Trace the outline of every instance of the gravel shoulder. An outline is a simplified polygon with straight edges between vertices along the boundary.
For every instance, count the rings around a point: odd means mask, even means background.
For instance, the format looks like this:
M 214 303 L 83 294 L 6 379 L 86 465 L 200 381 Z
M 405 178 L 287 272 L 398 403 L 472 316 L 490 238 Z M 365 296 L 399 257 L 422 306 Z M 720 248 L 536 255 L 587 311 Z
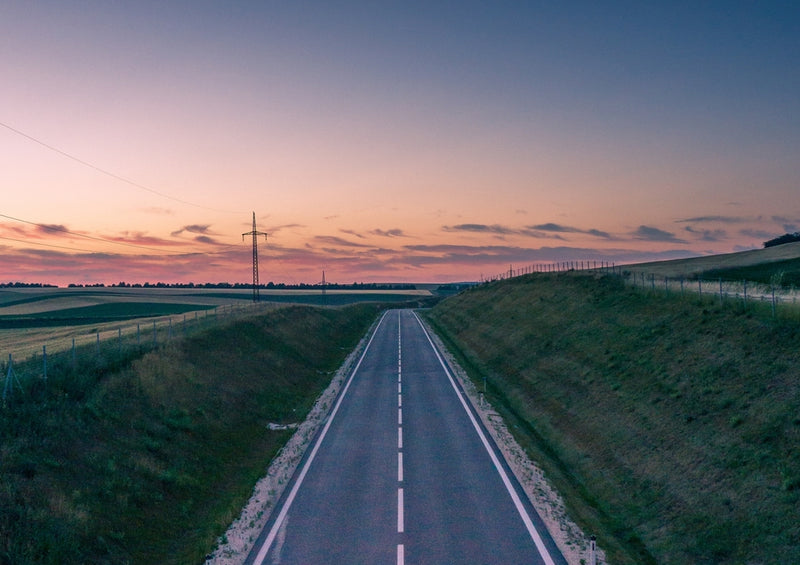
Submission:
M 319 396 L 304 422 L 297 425 L 295 433 L 271 463 L 265 476 L 257 482 L 251 497 L 238 519 L 234 521 L 219 541 L 217 549 L 207 557 L 206 565 L 239 565 L 243 564 L 310 444 L 327 418 L 341 389 L 363 351 L 373 330 L 374 325 L 336 373 L 327 389 Z M 432 330 L 426 326 L 429 333 L 444 356 L 467 396 L 528 496 L 568 563 L 577 565 L 590 563 L 590 539 L 567 515 L 562 499 L 546 480 L 541 469 L 531 461 L 513 437 L 496 411 L 482 399 L 481 395 Z M 596 556 L 598 564 L 606 563 L 604 553 L 598 549 Z M 271 433 L 268 425 L 264 433 Z

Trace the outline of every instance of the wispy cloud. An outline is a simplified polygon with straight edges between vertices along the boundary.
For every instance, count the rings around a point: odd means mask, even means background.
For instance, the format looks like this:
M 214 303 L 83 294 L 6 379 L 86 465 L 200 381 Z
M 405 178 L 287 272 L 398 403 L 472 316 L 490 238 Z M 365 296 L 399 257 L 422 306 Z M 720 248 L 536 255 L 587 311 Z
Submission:
M 683 244 L 688 241 L 678 238 L 675 234 L 653 227 L 642 225 L 631 234 L 635 239 L 654 242 L 659 242 L 678 243 Z
M 528 229 L 539 231 L 561 233 L 573 233 L 586 234 L 605 239 L 611 239 L 612 237 L 609 233 L 595 229 L 584 229 L 553 223 L 547 223 L 530 226 L 528 226 Z
M 753 238 L 759 240 L 763 242 L 782 235 L 782 234 L 774 232 L 764 230 L 750 229 L 743 229 L 739 231 L 740 235 L 747 237 Z
M 710 216 L 701 216 L 676 220 L 676 223 L 726 223 L 731 224 L 742 223 L 746 223 L 753 220 L 744 217 L 738 216 L 708 215 Z
M 498 224 L 484 224 L 468 223 L 451 226 L 442 226 L 443 231 L 451 233 L 456 232 L 478 233 L 482 234 L 491 235 L 499 239 L 503 240 L 508 236 L 514 235 L 542 239 L 546 238 L 564 240 L 560 234 L 552 232 L 547 232 L 526 227 L 520 229 Z
M 360 239 L 365 239 L 365 237 L 361 234 L 353 230 L 345 229 L 340 229 L 339 231 L 344 234 L 351 235 Z
M 211 245 L 224 245 L 210 236 L 203 235 L 199 235 L 201 236 L 197 236 L 192 240 L 199 243 Z
M 727 238 L 727 231 L 719 229 L 714 230 L 704 229 L 697 229 L 691 226 L 688 226 L 683 229 L 687 232 L 697 236 L 699 240 L 710 242 L 716 242 Z
M 377 236 L 394 238 L 399 237 L 408 237 L 402 230 L 396 228 L 387 230 L 377 229 L 371 230 L 369 233 Z
M 193 225 L 187 225 L 171 233 L 172 236 L 175 237 L 179 236 L 185 232 L 196 234 L 200 234 L 204 235 L 213 234 L 210 230 L 210 225 L 191 224 Z
M 106 239 L 120 243 L 153 247 L 172 247 L 184 244 L 177 241 L 165 239 L 160 237 L 148 235 L 146 232 L 132 232 L 126 231 L 116 235 L 104 237 Z
M 335 236 L 315 236 L 314 241 L 320 243 L 324 245 L 329 245 L 341 247 L 369 248 L 373 246 L 356 242 L 349 241 L 343 238 Z
M 294 229 L 299 228 L 305 228 L 306 226 L 302 224 L 294 223 L 279 225 L 272 226 L 268 226 L 262 229 L 264 232 L 268 234 L 269 238 L 275 236 L 282 231 Z M 260 227 L 258 231 L 262 231 Z
M 490 225 L 470 223 L 451 226 L 443 226 L 443 230 L 447 232 L 463 232 L 480 233 L 500 235 L 509 235 L 518 234 L 520 231 L 509 227 L 497 224 Z

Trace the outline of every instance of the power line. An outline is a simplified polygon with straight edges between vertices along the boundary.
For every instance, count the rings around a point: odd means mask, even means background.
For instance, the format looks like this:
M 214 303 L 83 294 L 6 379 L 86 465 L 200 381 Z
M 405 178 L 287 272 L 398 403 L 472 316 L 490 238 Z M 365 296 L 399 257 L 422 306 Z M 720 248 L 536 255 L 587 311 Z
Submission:
M 4 236 L 0 236 L 0 239 L 5 240 L 26 244 L 36 245 L 72 251 L 80 251 L 90 253 L 99 253 L 96 251 L 76 248 L 44 243 L 40 242 L 20 240 L 20 239 L 6 237 Z
M 35 226 L 48 231 L 64 233 L 78 237 L 102 242 L 110 244 L 119 245 L 163 253 L 164 250 L 139 245 L 125 242 L 117 241 L 95 236 L 74 232 L 60 226 L 43 224 L 10 216 L 5 214 L 0 213 L 0 217 L 19 222 Z M 13 238 L 3 238 L 11 240 Z
M 50 150 L 93 170 L 134 187 L 151 193 L 186 205 L 217 212 L 236 214 L 243 213 L 238 211 L 225 210 L 201 205 L 178 198 L 164 193 L 116 174 L 79 158 L 56 147 L 44 142 L 5 123 L 0 122 L 1 126 L 21 136 Z

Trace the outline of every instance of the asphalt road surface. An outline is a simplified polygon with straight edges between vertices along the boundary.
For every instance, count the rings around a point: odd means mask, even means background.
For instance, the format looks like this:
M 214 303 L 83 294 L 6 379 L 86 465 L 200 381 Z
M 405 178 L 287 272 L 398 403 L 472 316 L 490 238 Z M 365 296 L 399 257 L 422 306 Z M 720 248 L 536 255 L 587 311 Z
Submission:
M 483 429 L 413 311 L 393 309 L 383 316 L 358 364 L 343 389 L 326 424 L 316 438 L 248 558 L 247 564 L 313 565 L 318 564 L 495 564 L 499 565 L 566 563 L 519 486 Z

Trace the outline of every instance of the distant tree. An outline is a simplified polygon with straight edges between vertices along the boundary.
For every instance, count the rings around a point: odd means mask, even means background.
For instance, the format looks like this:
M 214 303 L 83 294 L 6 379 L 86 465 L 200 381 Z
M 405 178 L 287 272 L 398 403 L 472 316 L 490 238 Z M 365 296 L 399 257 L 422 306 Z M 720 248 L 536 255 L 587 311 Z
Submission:
M 800 241 L 800 232 L 795 232 L 789 235 L 788 233 L 768 241 L 764 242 L 764 248 L 766 248 L 784 244 L 794 242 Z

